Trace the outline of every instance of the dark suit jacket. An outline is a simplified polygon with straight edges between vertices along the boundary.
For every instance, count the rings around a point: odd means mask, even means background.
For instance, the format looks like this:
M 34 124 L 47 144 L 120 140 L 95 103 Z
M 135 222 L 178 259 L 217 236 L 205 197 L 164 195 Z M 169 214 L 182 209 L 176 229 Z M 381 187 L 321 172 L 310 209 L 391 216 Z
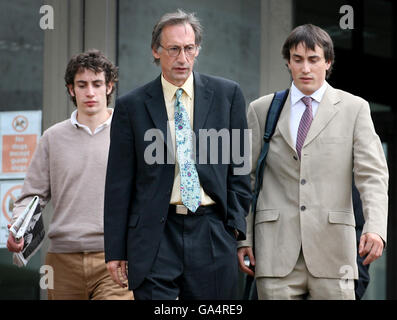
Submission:
M 357 251 L 357 263 L 358 267 L 359 277 L 355 282 L 355 294 L 357 300 L 361 300 L 366 290 L 370 280 L 369 265 L 364 266 L 363 263 L 365 256 L 361 258 Z M 365 221 L 364 219 L 361 199 L 360 198 L 360 194 L 355 185 L 353 180 L 352 190 L 352 194 L 353 206 L 356 224 L 356 228 L 357 248 L 359 247 L 360 239 Z
M 145 141 L 145 133 L 150 129 L 160 129 L 165 141 L 167 133 L 167 116 L 160 75 L 157 79 L 119 98 L 116 102 L 111 128 L 111 136 L 105 192 L 104 221 L 105 254 L 106 260 L 129 260 L 129 285 L 132 290 L 137 287 L 148 273 L 154 261 L 161 239 L 167 215 L 174 178 L 174 164 L 147 164 L 144 159 L 145 150 L 154 140 Z M 246 226 L 244 217 L 248 211 L 251 197 L 250 184 L 248 175 L 233 175 L 233 169 L 240 166 L 231 159 L 230 164 L 222 164 L 220 156 L 219 160 L 220 164 L 209 164 L 210 152 L 207 153 L 208 164 L 199 164 L 199 129 L 228 129 L 231 137 L 232 129 L 240 129 L 240 143 L 231 143 L 231 149 L 239 147 L 242 155 L 244 146 L 243 132 L 247 127 L 244 97 L 238 84 L 225 79 L 200 74 L 194 72 L 194 123 L 193 128 L 197 141 L 196 166 L 201 184 L 206 193 L 215 201 L 220 208 L 219 214 L 223 218 L 226 227 L 235 228 L 240 232 L 239 239 L 245 239 Z M 156 150 L 164 155 L 165 160 L 170 158 L 169 149 L 165 145 L 163 150 Z M 219 143 L 217 154 L 221 155 L 221 143 Z

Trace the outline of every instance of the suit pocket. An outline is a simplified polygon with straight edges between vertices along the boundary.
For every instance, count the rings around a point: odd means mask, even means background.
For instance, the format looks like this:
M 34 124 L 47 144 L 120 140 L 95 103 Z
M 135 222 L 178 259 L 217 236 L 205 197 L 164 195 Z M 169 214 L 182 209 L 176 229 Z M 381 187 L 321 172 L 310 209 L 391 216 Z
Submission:
M 256 224 L 267 222 L 277 221 L 279 218 L 279 211 L 277 210 L 272 209 L 270 210 L 260 210 L 256 212 L 255 223 Z
M 352 212 L 344 211 L 330 211 L 329 214 L 329 222 L 335 224 L 342 224 L 349 225 L 355 227 L 355 220 L 354 215 Z
M 128 227 L 133 228 L 135 228 L 137 226 L 140 216 L 136 214 L 129 216 L 129 218 Z

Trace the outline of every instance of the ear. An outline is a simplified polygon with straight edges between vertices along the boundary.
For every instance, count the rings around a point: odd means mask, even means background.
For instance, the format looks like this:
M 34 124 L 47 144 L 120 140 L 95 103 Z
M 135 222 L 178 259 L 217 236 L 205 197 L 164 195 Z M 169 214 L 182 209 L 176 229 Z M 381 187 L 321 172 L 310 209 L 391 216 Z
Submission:
M 111 93 L 113 88 L 114 83 L 113 82 L 109 82 L 107 86 L 106 93 L 107 95 Z
M 328 71 L 331 65 L 331 61 L 326 61 L 326 70 Z
M 195 54 L 195 58 L 198 56 L 201 48 L 201 46 L 198 46 Z
M 155 59 L 160 59 L 160 55 L 159 55 L 158 51 L 153 48 L 152 49 L 152 54 Z
M 75 87 L 71 84 L 68 84 L 67 86 L 69 93 L 72 97 L 75 97 L 74 88 Z

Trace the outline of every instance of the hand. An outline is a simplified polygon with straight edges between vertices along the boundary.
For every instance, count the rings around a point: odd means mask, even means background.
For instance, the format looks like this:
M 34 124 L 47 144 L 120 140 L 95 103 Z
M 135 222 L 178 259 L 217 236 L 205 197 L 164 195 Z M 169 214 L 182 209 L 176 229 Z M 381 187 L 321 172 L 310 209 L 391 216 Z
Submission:
M 244 260 L 245 256 L 248 256 L 249 258 L 250 264 L 251 266 L 255 266 L 255 259 L 253 253 L 252 247 L 242 247 L 238 249 L 237 253 L 240 270 L 245 273 L 253 277 L 254 277 L 255 274 L 253 270 L 249 267 L 245 265 Z
M 119 286 L 123 288 L 127 287 L 126 281 L 128 280 L 126 268 L 127 261 L 117 260 L 112 260 L 114 261 L 109 261 L 107 264 L 107 268 L 114 282 L 118 284 Z M 123 279 L 123 282 L 120 276 L 120 272 Z
M 18 252 L 22 251 L 23 247 L 24 247 L 24 240 L 23 236 L 22 239 L 18 241 L 16 241 L 16 240 L 11 232 L 10 232 L 8 237 L 7 244 L 7 248 L 10 252 L 14 252 L 18 253 Z M 7 226 L 9 230 L 11 226 L 9 223 Z
M 366 255 L 368 255 L 367 256 L 363 262 L 363 266 L 371 263 L 377 259 L 381 256 L 383 251 L 384 245 L 383 241 L 379 235 L 374 233 L 365 233 L 360 237 L 359 250 L 359 255 L 362 257 Z

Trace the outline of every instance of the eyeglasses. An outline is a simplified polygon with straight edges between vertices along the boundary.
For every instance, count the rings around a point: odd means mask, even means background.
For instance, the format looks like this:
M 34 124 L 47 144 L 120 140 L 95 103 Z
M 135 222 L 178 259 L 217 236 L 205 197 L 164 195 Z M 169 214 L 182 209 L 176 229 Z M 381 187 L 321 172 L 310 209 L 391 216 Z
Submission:
M 176 57 L 180 54 L 182 47 L 176 46 L 172 46 L 168 48 L 166 48 L 161 45 L 159 46 L 163 48 L 167 51 L 167 52 L 170 57 Z M 197 48 L 197 46 L 195 45 L 188 45 L 183 47 L 184 52 L 187 57 L 191 57 L 195 55 Z

